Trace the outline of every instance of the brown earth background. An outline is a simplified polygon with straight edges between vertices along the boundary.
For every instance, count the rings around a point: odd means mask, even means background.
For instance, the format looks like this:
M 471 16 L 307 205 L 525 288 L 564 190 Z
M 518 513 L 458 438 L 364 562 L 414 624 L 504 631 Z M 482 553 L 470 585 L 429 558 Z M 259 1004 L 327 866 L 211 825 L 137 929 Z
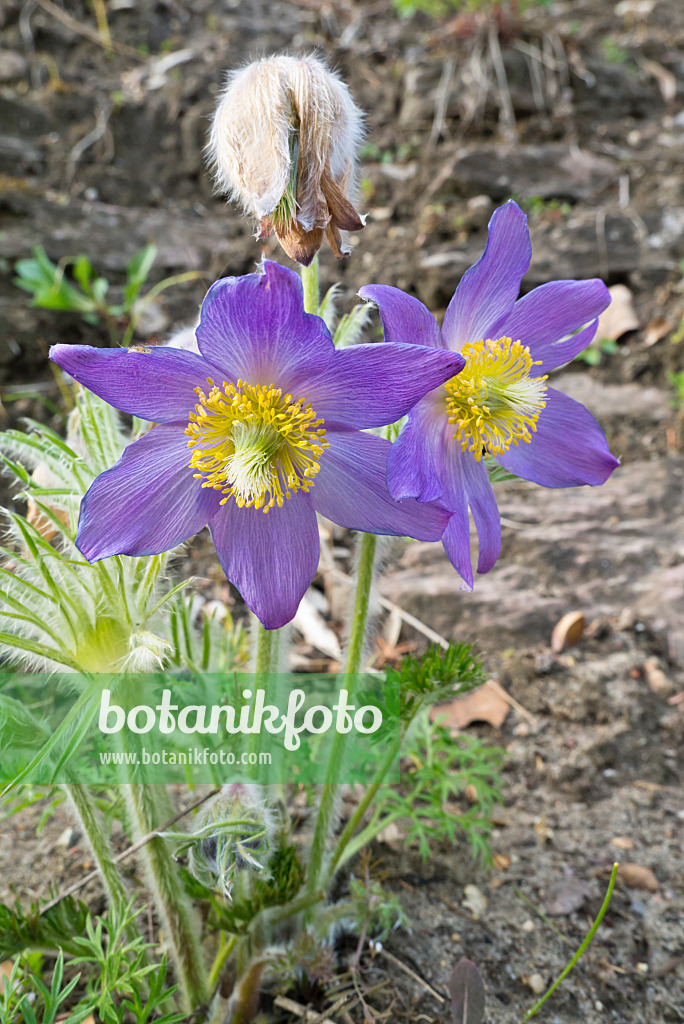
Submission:
M 151 281 L 193 269 L 202 276 L 163 293 L 142 323 L 139 338 L 162 339 L 193 319 L 207 286 L 220 275 L 250 272 L 262 253 L 288 264 L 272 243 L 256 243 L 249 223 L 214 194 L 202 157 L 210 117 L 226 71 L 252 57 L 280 51 L 326 54 L 368 114 L 359 203 L 369 220 L 347 262 L 322 253 L 322 283 L 341 282 L 340 307 L 347 312 L 359 287 L 374 280 L 415 293 L 440 316 L 464 270 L 481 254 L 494 205 L 512 196 L 528 211 L 534 254 L 525 290 L 554 278 L 597 276 L 628 289 L 633 305 L 605 329 L 618 344 L 593 367 L 574 362 L 553 383 L 590 406 L 623 464 L 603 488 L 547 491 L 519 481 L 496 485 L 505 528 L 501 561 L 465 595 L 438 544 L 388 547 L 380 593 L 444 636 L 476 643 L 491 677 L 517 702 L 500 727 L 475 726 L 483 737 L 506 748 L 505 802 L 496 820 L 493 869 L 474 866 L 467 848 L 443 846 L 427 864 L 390 836 L 373 851 L 391 888 L 403 899 L 411 930 L 394 933 L 386 948 L 443 995 L 452 965 L 463 954 L 477 962 L 486 981 L 489 1024 L 517 1024 L 533 999 L 534 974 L 549 983 L 576 948 L 598 910 L 614 858 L 652 870 L 620 880 L 609 912 L 590 952 L 537 1019 L 556 1024 L 665 1024 L 684 1020 L 684 811 L 682 761 L 684 730 L 684 422 L 668 375 L 684 371 L 682 259 L 684 130 L 684 5 L 678 0 L 564 0 L 490 18 L 473 11 L 437 21 L 419 13 L 402 21 L 387 0 L 285 3 L 254 0 L 109 0 L 107 7 L 115 53 L 102 47 L 91 6 L 74 0 L 4 0 L 0 14 L 0 381 L 5 426 L 46 412 L 22 390 L 55 388 L 45 355 L 55 341 L 108 345 L 106 333 L 75 316 L 33 309 L 12 282 L 14 263 L 41 243 L 54 261 L 85 252 L 117 291 L 132 253 L 153 240 L 159 250 Z M 78 876 L 88 855 L 61 808 L 36 839 L 35 808 L 0 824 L 0 899 L 38 897 Z M 381 956 L 363 961 L 364 983 L 388 982 L 380 1001 L 393 1021 L 447 1021 L 446 1008 L 404 972 Z M 203 594 L 240 604 L 215 567 L 209 542 L 200 537 L 179 568 L 204 575 Z M 377 605 L 378 653 L 391 658 L 397 644 L 424 646 L 424 637 Z M 331 574 L 316 580 L 317 607 L 338 636 L 346 599 L 345 587 Z M 588 624 L 578 645 L 557 654 L 550 649 L 551 630 L 562 614 L 581 610 Z M 325 653 L 298 633 L 293 663 L 304 668 L 325 665 Z M 350 571 L 349 537 L 333 530 L 338 569 Z M 470 884 L 485 898 L 478 914 L 463 904 Z M 377 318 L 366 333 L 377 339 Z

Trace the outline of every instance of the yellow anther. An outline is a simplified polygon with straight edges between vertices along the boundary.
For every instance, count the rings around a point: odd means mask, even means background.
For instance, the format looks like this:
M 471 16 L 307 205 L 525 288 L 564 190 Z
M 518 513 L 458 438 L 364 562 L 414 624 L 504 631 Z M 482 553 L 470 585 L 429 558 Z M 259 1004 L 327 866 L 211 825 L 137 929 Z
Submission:
M 266 512 L 275 505 L 279 507 L 295 493 L 309 490 L 320 467 L 318 460 L 329 444 L 325 439 L 324 422 L 302 398 L 293 404 L 292 396 L 271 385 L 250 385 L 240 380 L 235 384 L 224 381 L 222 389 L 207 377 L 212 389 L 207 397 L 199 386 L 195 390 L 200 402 L 190 414 L 186 432 L 192 450 L 189 467 L 200 471 L 194 477 L 202 481 L 201 486 L 217 489 L 224 494 L 222 505 L 232 496 L 240 508 L 252 506 Z
M 531 377 L 530 372 L 534 364 L 529 349 L 520 342 L 507 337 L 494 340 L 489 339 L 463 345 L 462 354 L 466 360 L 465 368 L 445 384 L 448 419 L 457 429 L 453 437 L 460 442 L 464 451 L 471 451 L 478 462 L 485 451 L 493 455 L 500 455 L 521 441 L 529 442 L 536 429 L 537 420 L 546 403 L 546 377 Z

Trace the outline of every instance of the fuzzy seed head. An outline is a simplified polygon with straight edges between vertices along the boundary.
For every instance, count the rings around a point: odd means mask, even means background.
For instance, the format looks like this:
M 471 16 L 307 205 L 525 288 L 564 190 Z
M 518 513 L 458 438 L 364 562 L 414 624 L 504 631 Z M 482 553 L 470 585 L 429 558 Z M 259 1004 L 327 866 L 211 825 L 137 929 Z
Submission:
M 261 238 L 274 230 L 288 256 L 308 266 L 326 234 L 337 257 L 349 253 L 340 232 L 359 230 L 364 226 L 349 197 L 354 187 L 357 152 L 363 132 L 363 118 L 344 83 L 313 56 L 302 59 L 276 55 L 251 64 L 231 75 L 216 111 L 207 148 L 219 189 L 241 204 L 258 221 Z

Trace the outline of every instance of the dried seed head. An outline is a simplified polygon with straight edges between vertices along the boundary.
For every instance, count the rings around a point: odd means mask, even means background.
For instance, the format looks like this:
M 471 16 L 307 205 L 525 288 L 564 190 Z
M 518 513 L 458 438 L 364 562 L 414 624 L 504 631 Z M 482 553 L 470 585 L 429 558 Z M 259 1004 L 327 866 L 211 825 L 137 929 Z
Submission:
M 362 114 L 353 101 L 346 85 L 317 59 L 279 56 L 262 59 L 231 75 L 214 117 L 208 149 L 219 188 L 241 203 L 259 222 L 259 237 L 264 237 L 273 229 L 289 257 L 308 266 L 326 234 L 336 257 L 349 253 L 341 232 L 360 230 L 364 224 L 348 197 L 354 186 L 357 150 L 362 134 Z

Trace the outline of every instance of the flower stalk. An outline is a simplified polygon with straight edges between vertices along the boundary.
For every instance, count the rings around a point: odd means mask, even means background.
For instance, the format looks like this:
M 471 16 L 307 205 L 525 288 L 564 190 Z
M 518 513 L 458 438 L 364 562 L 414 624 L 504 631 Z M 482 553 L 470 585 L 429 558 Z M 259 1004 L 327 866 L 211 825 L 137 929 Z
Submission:
M 320 303 L 319 278 L 319 260 L 317 252 L 309 266 L 301 265 L 301 274 L 304 296 L 304 309 L 307 314 L 318 315 Z
M 199 918 L 186 893 L 177 867 L 164 840 L 156 837 L 140 848 L 148 883 L 178 978 L 181 1004 L 184 1012 L 192 1013 L 208 1002 L 210 993 L 200 936 Z M 158 828 L 159 822 L 169 819 L 171 812 L 165 787 L 128 783 L 125 787 L 126 801 L 133 830 L 134 842 Z
M 120 871 L 114 859 L 108 842 L 105 836 L 101 823 L 98 819 L 96 809 L 87 787 L 77 783 L 65 783 L 63 787 L 72 809 L 88 841 L 97 867 L 100 873 L 110 905 L 117 907 L 125 905 L 128 899 Z M 131 923 L 131 929 L 137 934 L 135 923 Z
M 324 877 L 328 882 L 334 869 L 335 860 L 325 869 L 325 853 L 330 847 L 336 825 L 339 790 L 340 769 L 343 763 L 346 739 L 344 733 L 336 733 L 332 745 L 320 802 L 311 848 L 307 872 L 307 892 L 312 893 L 321 887 Z M 348 676 L 358 673 L 361 667 L 377 542 L 376 535 L 364 533 L 361 536 L 356 587 L 347 657 L 346 672 Z M 335 857 L 338 861 L 342 851 L 335 850 Z M 389 763 L 382 776 L 389 768 Z

